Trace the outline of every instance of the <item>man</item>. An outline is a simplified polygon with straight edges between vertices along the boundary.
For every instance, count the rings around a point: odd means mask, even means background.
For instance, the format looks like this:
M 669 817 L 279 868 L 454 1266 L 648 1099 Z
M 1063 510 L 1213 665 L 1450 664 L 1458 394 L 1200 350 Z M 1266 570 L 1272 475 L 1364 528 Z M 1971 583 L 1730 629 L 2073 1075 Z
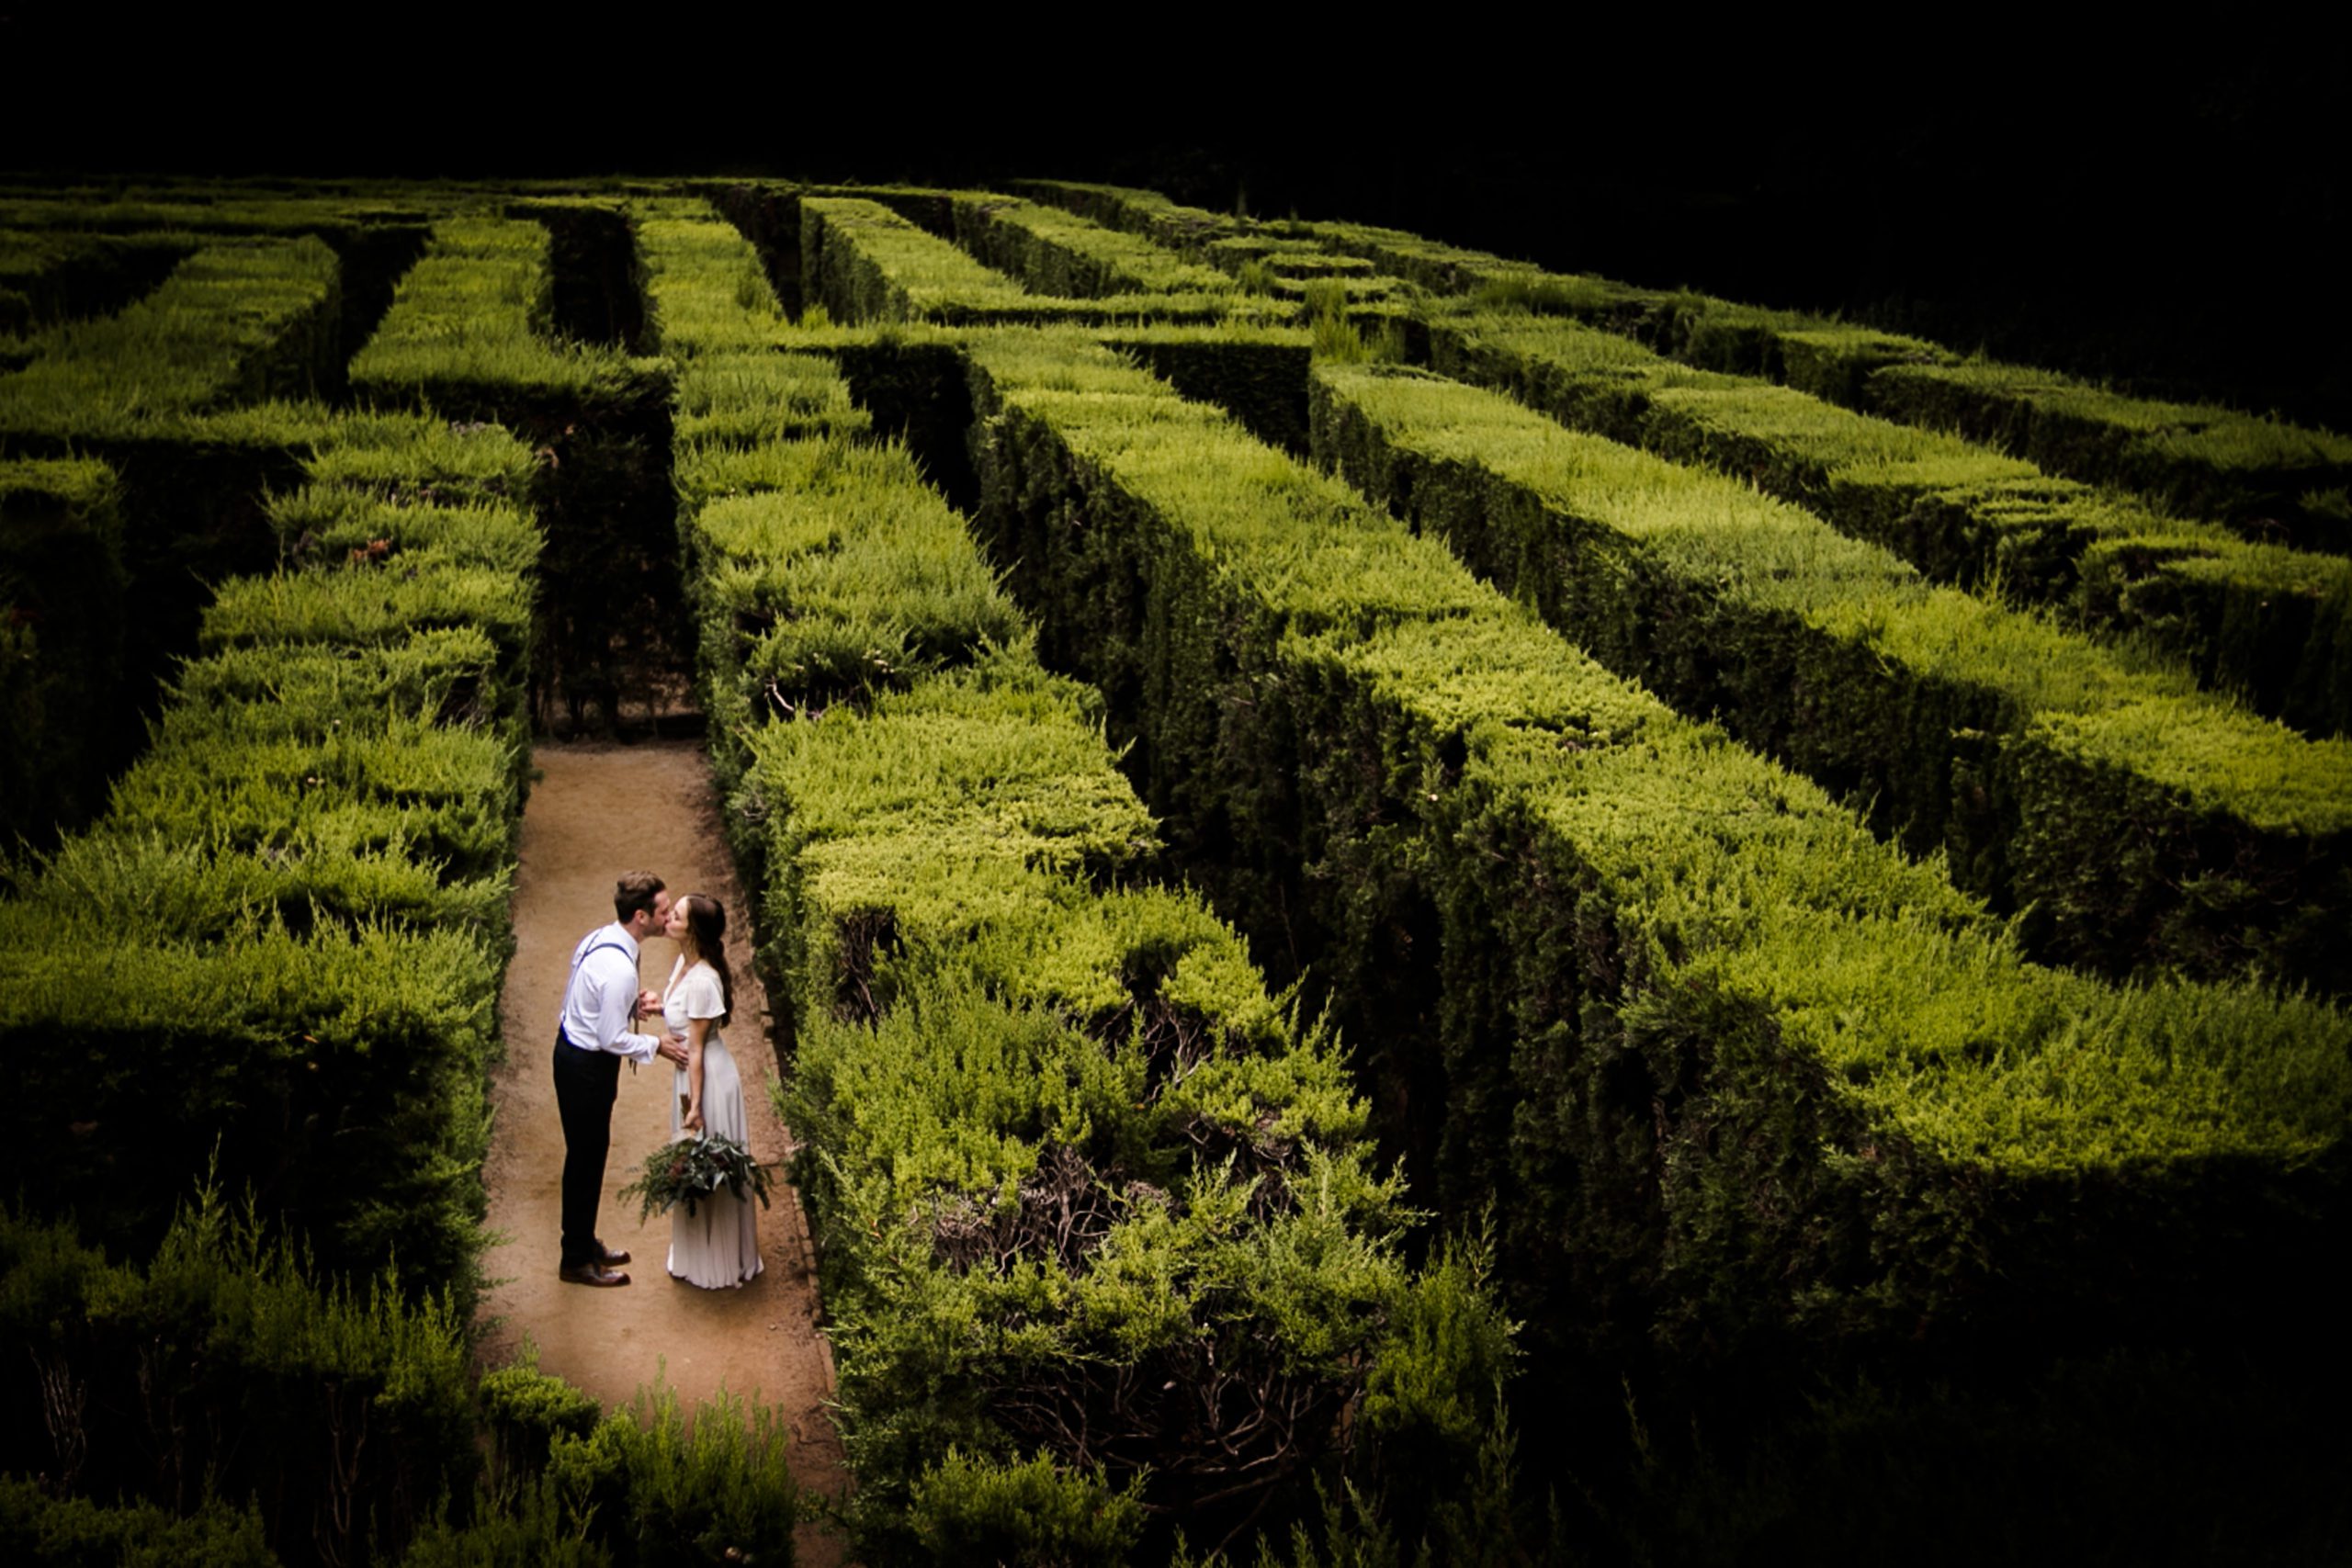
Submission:
M 664 929 L 671 903 L 661 877 L 637 871 L 619 878 L 615 894 L 616 923 L 593 931 L 575 949 L 554 1049 L 554 1081 L 566 1148 L 561 1184 L 561 1251 L 559 1276 L 566 1282 L 605 1287 L 628 1284 L 628 1251 L 606 1248 L 594 1234 L 609 1144 L 609 1126 L 621 1060 L 650 1063 L 657 1055 L 683 1066 L 689 1056 L 683 1036 L 658 1037 L 628 1032 L 638 1013 L 659 1010 L 660 998 L 639 987 L 639 944 Z

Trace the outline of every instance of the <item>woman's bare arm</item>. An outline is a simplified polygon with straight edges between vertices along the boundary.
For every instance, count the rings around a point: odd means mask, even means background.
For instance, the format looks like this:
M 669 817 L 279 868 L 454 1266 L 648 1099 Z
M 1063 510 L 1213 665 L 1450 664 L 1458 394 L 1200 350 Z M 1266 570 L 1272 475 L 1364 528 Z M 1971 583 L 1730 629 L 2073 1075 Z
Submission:
M 685 1069 L 688 1082 L 688 1107 L 682 1120 L 683 1130 L 689 1132 L 700 1132 L 703 1125 L 701 1104 L 704 1084 L 704 1045 L 712 1022 L 707 1019 L 690 1019 L 687 1024 L 688 1059 Z

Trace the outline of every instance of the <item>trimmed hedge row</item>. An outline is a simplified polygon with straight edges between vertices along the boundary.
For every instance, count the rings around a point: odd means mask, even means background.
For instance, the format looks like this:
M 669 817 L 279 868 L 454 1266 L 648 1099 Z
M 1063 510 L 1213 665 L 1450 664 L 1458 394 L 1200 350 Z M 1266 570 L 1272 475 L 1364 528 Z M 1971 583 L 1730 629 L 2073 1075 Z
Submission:
M 2158 984 L 2121 988 L 2022 962 L 2007 933 L 1940 876 L 1887 850 L 1820 792 L 1599 668 L 1351 490 L 1251 441 L 1228 421 L 1076 338 L 1033 333 L 970 341 L 985 531 L 1042 626 L 1046 658 L 1101 685 L 1186 864 L 1267 953 L 1295 954 L 1332 993 L 1342 1025 L 1370 1045 L 1384 1104 L 1447 1213 L 1472 1216 L 1501 1191 L 1505 1280 L 1546 1342 L 1651 1343 L 1705 1362 L 1748 1353 L 1934 1357 L 2245 1331 L 2274 1301 L 2309 1291 L 2339 1215 L 2352 1025 L 2332 1009 L 2246 987 Z
M 1155 191 L 1095 183 L 1044 180 L 1011 181 L 1010 189 L 1052 203 L 1103 227 L 1143 236 L 1181 255 L 1196 256 L 1219 239 L 1246 237 L 1256 230 L 1250 220 L 1177 204 Z
M 1595 277 L 1548 274 L 1532 265 L 1360 224 L 1317 223 L 1299 226 L 1340 254 L 1369 258 L 1435 292 L 1477 295 L 1482 303 L 1522 305 L 1632 333 L 1651 346 L 1699 367 L 1765 376 L 1860 411 L 1966 434 L 2077 480 L 2128 489 L 2183 515 L 2212 518 L 2256 540 L 2340 554 L 2352 552 L 2352 439 L 2208 404 L 2182 404 L 2122 396 L 2064 374 L 1964 357 L 1924 340 L 1805 314 L 1737 304 L 1693 293 L 1642 289 Z
M 1973 360 L 1959 364 L 1892 363 L 1870 375 L 1862 385 L 1861 405 L 1892 417 L 1948 427 L 2012 450 L 2053 471 L 2131 490 L 2185 514 L 2216 517 L 2247 536 L 2342 555 L 2352 551 L 2352 438 L 2208 404 L 2179 404 L 2123 396 L 2073 378 L 2029 367 Z
M 273 577 L 224 583 L 148 754 L 117 780 L 109 812 L 48 857 L 0 908 L 5 1027 L 50 1047 L 28 1055 L 8 1124 L 17 1190 L 96 1235 L 154 1238 L 191 1177 L 209 1164 L 311 1242 L 326 1268 L 368 1272 L 394 1258 L 408 1288 L 472 1290 L 493 1019 L 522 773 L 520 705 L 536 530 L 514 503 L 532 468 L 529 454 L 502 433 L 386 415 L 337 424 L 307 465 L 311 484 L 273 502 L 289 565 Z
M 354 396 L 390 409 L 427 405 L 446 418 L 495 419 L 521 398 L 537 403 L 596 401 L 622 397 L 629 391 L 628 365 L 612 350 L 554 342 L 548 231 L 537 221 L 459 216 L 435 223 L 424 254 L 400 282 L 387 318 L 350 361 L 349 378 Z
M 1888 423 L 1831 405 L 1793 389 L 1679 367 L 1622 337 L 1564 321 L 1484 312 L 1431 322 L 1432 364 L 1451 376 L 1503 389 L 1565 423 L 1679 459 L 1707 461 L 1823 515 L 1848 534 L 1888 547 L 1934 578 L 2062 606 L 2072 620 L 2117 636 L 2141 638 L 2184 660 L 2206 686 L 2243 693 L 2256 708 L 2319 736 L 2352 729 L 2352 561 L 2245 541 L 2216 527 L 2170 519 L 1949 435 Z
M 443 207 L 448 199 L 440 193 L 402 186 L 375 203 L 352 191 L 330 197 L 294 197 L 230 186 L 209 191 L 181 186 L 153 194 L 88 193 L 51 199 L 0 201 L 0 228 L 24 230 L 19 243 L 72 245 L 74 256 L 32 295 L 38 300 L 48 295 L 51 282 L 62 288 L 62 314 L 88 316 L 117 310 L 154 285 L 169 266 L 199 244 L 219 239 L 289 241 L 311 235 L 331 247 L 342 263 L 339 338 L 345 352 L 364 339 L 389 302 L 394 281 L 414 259 L 426 236 L 426 207 Z
M 334 383 L 339 360 L 339 265 L 334 253 L 316 239 L 209 243 L 182 261 L 156 291 L 112 316 L 57 323 L 44 334 L 43 351 L 15 374 L 0 377 L 0 437 L 13 442 L 140 434 L 155 423 L 234 403 L 310 394 Z
M 1402 299 L 1404 274 L 1385 276 L 1368 257 L 1340 254 L 1321 241 L 1314 226 L 1295 222 L 1260 222 L 1182 206 L 1148 190 L 1075 182 L 1020 181 L 1013 186 L 1103 227 L 1134 234 L 1230 275 L 1251 291 L 1302 300 L 1317 288 L 1336 291 L 1351 307 Z
M 802 288 L 836 321 L 857 323 L 926 321 L 953 326 L 1057 322 L 1215 321 L 1231 316 L 1258 319 L 1267 312 L 1238 294 L 1169 293 L 1113 295 L 1101 299 L 1071 299 L 1028 292 L 1005 275 L 985 265 L 952 243 L 927 232 L 889 207 L 865 198 L 803 197 L 798 203 Z M 1278 321 L 1293 312 L 1277 310 L 1271 318 Z
M 1401 1192 L 1373 1173 L 1338 1049 L 1270 996 L 1233 935 L 1191 897 L 1150 888 L 1103 889 L 1149 863 L 1153 827 L 1114 766 L 1087 693 L 1036 668 L 1026 630 L 950 510 L 899 446 L 858 446 L 835 433 L 757 447 L 680 452 L 689 585 L 706 632 L 705 681 L 736 690 L 713 703 L 715 755 L 737 782 L 730 816 L 763 893 L 762 962 L 775 977 L 794 1067 L 779 1105 L 806 1147 L 797 1172 L 817 1222 L 865 1561 L 1126 1561 L 1151 1511 L 1193 1533 L 1296 1515 L 1309 1478 L 1341 1460 L 1414 1530 L 1442 1534 L 1427 1475 L 1463 1472 L 1489 1426 L 1509 1337 L 1461 1257 L 1410 1277 L 1396 1257 Z M 655 268 L 656 303 L 688 268 Z M 737 264 L 706 252 L 705 276 L 727 277 Z
M 1960 885 L 2018 910 L 2030 950 L 2112 975 L 2171 971 L 2208 980 L 2245 973 L 2340 993 L 2352 976 L 2352 742 L 2308 740 L 2193 692 L 2177 674 L 2134 663 L 1955 590 L 1932 587 L 1883 548 L 1841 537 L 1816 518 L 1744 485 L 1561 426 L 1506 397 L 1418 372 L 1319 366 L 1313 389 L 1317 453 L 1360 489 L 1450 543 L 1475 570 L 1535 607 L 1614 670 L 1791 761 L 1835 791 L 1871 797 L 1873 823 L 1919 853 L 1943 851 Z
M 459 217 L 435 225 L 428 252 L 405 278 L 378 333 L 351 362 L 351 383 L 356 396 L 382 407 L 429 409 L 446 417 L 503 423 L 548 457 L 534 486 L 533 505 L 552 544 L 542 568 L 541 622 L 532 675 L 537 707 L 548 713 L 559 693 L 575 729 L 593 709 L 607 728 L 617 727 L 624 698 L 649 693 L 648 667 L 663 661 L 677 598 L 673 559 L 648 541 L 667 535 L 671 391 L 665 364 L 552 337 L 551 237 L 539 222 Z
M 1016 277 L 1036 293 L 1086 299 L 1125 294 L 1206 294 L 1230 296 L 1236 291 L 1232 279 L 1217 270 L 1188 261 L 1156 243 L 1058 209 L 1015 197 L 984 193 L 956 192 L 949 207 L 955 241 L 987 265 Z
M 107 464 L 92 459 L 0 460 L 0 723 L 10 741 L 0 767 L 0 843 L 45 845 L 94 810 L 107 774 L 121 762 L 125 727 L 107 718 L 126 703 L 124 627 L 128 594 L 118 477 Z
M 46 344 L 45 330 L 61 320 L 112 313 L 158 285 L 199 243 L 184 231 L 116 237 L 76 233 L 0 233 L 0 367 L 19 367 Z

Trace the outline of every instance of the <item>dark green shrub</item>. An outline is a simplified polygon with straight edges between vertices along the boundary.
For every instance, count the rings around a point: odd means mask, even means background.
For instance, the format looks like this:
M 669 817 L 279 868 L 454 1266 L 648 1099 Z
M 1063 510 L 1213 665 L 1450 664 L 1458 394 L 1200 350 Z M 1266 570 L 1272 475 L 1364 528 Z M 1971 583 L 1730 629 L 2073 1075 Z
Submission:
M 610 1415 L 584 1436 L 555 1435 L 546 1472 L 554 1490 L 580 1517 L 593 1519 L 618 1562 L 650 1567 L 747 1562 L 789 1563 L 800 1505 L 789 1472 L 781 1417 L 766 1406 L 749 1408 L 725 1397 L 697 1411 L 692 1439 L 674 1393 L 664 1387 L 639 1397 L 631 1413 Z
M 0 1475 L 0 1551 L 13 1563 L 40 1568 L 275 1568 L 280 1560 L 266 1546 L 258 1513 L 211 1499 L 187 1517 L 143 1502 L 106 1506 L 83 1497 L 51 1497 L 31 1481 Z

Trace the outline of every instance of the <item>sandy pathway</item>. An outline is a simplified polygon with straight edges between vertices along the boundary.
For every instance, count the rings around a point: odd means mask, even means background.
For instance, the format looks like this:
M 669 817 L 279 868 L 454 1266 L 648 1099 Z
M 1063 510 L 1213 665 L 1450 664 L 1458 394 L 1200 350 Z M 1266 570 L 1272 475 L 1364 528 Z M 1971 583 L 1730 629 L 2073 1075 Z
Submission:
M 663 1268 L 670 1224 L 664 1216 L 639 1225 L 635 1203 L 616 1198 L 649 1149 L 669 1140 L 670 1067 L 622 1071 L 598 1232 L 608 1245 L 633 1252 L 628 1288 L 591 1290 L 556 1279 L 562 1142 L 551 1083 L 551 1042 L 571 953 L 582 934 L 612 919 L 612 885 L 620 871 L 646 867 L 662 876 L 672 893 L 706 892 L 727 906 L 736 1005 L 727 1036 L 745 1077 L 752 1152 L 764 1163 L 783 1158 L 787 1140 L 765 1091 L 776 1070 L 766 1026 L 765 998 L 749 962 L 748 903 L 733 882 L 707 763 L 695 742 L 538 744 L 533 760 L 543 774 L 526 804 L 513 915 L 518 942 L 501 1000 L 508 1056 L 492 1083 L 496 1120 L 487 1168 L 491 1229 L 506 1239 L 485 1260 L 495 1285 L 484 1302 L 486 1365 L 505 1361 L 526 1338 L 537 1346 L 541 1366 L 617 1407 L 664 1375 L 688 1408 L 721 1390 L 778 1408 L 793 1432 L 792 1470 L 804 1488 L 836 1496 L 844 1483 L 841 1446 L 822 1406 L 833 1385 L 830 1348 L 817 1327 L 814 1258 L 796 1192 L 780 1183 L 758 1220 L 764 1273 L 741 1290 L 707 1292 L 673 1281 Z M 803 1524 L 797 1561 L 818 1566 L 843 1562 L 840 1541 Z M 676 953 L 659 937 L 644 944 L 643 983 L 659 989 Z

